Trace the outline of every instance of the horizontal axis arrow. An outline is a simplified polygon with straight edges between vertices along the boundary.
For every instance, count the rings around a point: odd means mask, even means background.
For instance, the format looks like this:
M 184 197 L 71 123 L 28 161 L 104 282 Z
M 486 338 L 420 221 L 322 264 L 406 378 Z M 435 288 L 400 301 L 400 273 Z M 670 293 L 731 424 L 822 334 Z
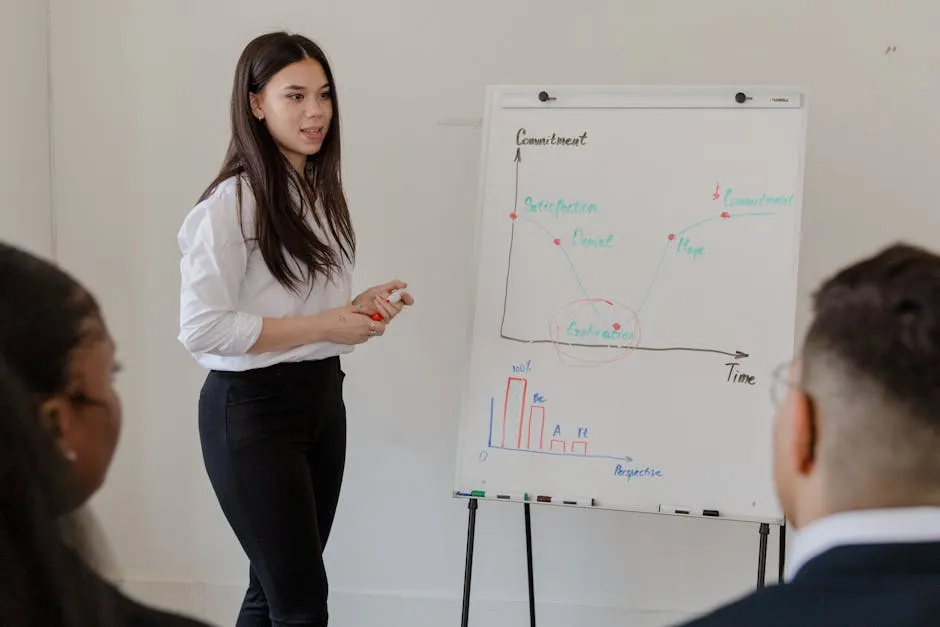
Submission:
M 639 350 L 657 352 L 697 352 L 718 354 L 727 356 L 737 359 L 741 359 L 749 357 L 749 353 L 738 350 L 731 352 L 718 349 L 679 346 L 669 347 L 660 347 L 638 346 L 619 344 L 593 344 L 569 342 L 542 339 L 536 340 L 527 340 L 516 338 L 501 334 L 500 338 L 520 343 L 533 344 L 552 344 L 565 346 L 589 348 L 601 348 L 624 349 Z

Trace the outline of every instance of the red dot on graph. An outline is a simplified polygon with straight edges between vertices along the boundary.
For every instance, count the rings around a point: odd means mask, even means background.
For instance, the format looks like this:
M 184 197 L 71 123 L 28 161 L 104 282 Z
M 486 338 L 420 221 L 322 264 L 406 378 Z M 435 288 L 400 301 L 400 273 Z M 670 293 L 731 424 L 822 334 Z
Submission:
M 721 217 L 721 218 L 726 219 L 730 218 L 730 214 L 727 211 L 720 213 Z
M 557 238 L 553 240 L 555 245 L 559 245 L 561 244 L 561 240 Z
M 621 325 L 619 323 L 615 323 L 614 322 L 613 327 L 615 330 L 619 330 L 621 329 Z
M 516 216 L 518 215 L 514 212 L 510 214 L 510 218 L 513 220 L 516 220 L 518 216 Z
M 669 238 L 667 239 L 671 241 L 675 239 L 675 233 L 671 233 L 667 236 Z

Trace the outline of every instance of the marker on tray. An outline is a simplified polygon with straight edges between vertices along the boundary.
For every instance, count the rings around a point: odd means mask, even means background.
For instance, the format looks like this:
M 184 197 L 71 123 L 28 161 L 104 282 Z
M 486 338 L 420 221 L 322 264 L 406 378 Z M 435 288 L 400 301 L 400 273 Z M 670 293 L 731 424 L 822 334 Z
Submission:
M 577 499 L 566 499 L 562 500 L 562 504 L 567 505 L 572 505 L 594 507 L 597 501 L 593 498 L 579 498 Z
M 496 495 L 497 500 L 501 500 L 520 501 L 525 502 L 529 501 L 529 494 L 525 492 L 512 492 L 508 493 L 501 493 Z
M 696 512 L 692 509 L 687 507 L 677 506 L 663 505 L 659 505 L 659 513 L 665 513 L 687 515 L 694 515 Z
M 689 507 L 669 505 L 659 505 L 659 513 L 666 513 L 682 515 L 699 515 L 709 517 L 719 517 L 721 513 L 716 509 L 704 509 L 700 511 Z

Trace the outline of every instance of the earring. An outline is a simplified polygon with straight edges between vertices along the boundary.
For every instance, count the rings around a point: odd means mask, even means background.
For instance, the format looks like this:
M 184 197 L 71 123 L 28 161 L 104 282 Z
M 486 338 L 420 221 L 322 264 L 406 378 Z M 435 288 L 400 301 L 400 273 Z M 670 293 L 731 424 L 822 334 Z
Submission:
M 71 449 L 67 449 L 63 454 L 66 460 L 70 462 L 75 462 L 77 459 L 77 453 Z

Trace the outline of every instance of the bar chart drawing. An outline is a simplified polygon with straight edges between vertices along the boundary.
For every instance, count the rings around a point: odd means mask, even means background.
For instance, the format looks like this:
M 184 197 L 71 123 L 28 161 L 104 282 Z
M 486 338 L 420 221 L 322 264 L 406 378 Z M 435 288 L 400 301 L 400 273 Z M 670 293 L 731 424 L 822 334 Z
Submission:
M 490 419 L 488 448 L 521 453 L 614 460 L 631 462 L 632 458 L 625 455 L 588 454 L 588 429 L 582 426 L 577 429 L 577 437 L 567 438 L 559 436 L 562 429 L 559 422 L 548 434 L 547 409 L 540 401 L 545 401 L 539 394 L 532 394 L 531 403 L 529 398 L 530 388 L 528 378 L 519 376 L 509 376 L 507 381 L 501 405 L 501 411 L 497 413 L 496 398 L 490 397 Z

